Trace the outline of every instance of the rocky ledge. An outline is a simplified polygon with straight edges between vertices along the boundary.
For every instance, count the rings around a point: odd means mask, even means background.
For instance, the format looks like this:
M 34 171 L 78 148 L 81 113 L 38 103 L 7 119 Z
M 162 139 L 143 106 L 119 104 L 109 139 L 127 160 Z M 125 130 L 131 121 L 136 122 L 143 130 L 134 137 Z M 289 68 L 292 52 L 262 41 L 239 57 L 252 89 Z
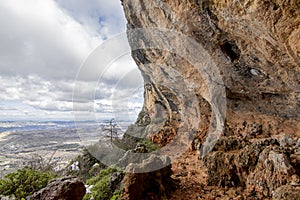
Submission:
M 243 194 L 239 198 L 253 199 L 274 198 L 296 199 L 299 193 L 300 157 L 299 143 L 300 133 L 300 2 L 296 0 L 156 0 L 149 1 L 136 0 L 122 0 L 128 24 L 128 37 L 132 50 L 132 56 L 141 70 L 145 83 L 145 100 L 142 113 L 138 120 L 137 126 L 146 126 L 144 135 L 148 135 L 149 139 L 161 146 L 181 144 L 186 147 L 184 155 L 187 164 L 195 164 L 193 175 L 197 169 L 197 163 L 203 162 L 207 172 L 206 185 L 222 188 L 242 188 L 234 194 Z M 198 152 L 199 160 L 191 160 L 189 156 Z M 225 193 L 213 196 L 220 199 Z M 188 194 L 182 190 L 177 194 Z M 188 174 L 191 168 L 185 168 Z M 205 198 L 200 193 L 199 199 Z M 176 158 L 182 161 L 183 157 Z

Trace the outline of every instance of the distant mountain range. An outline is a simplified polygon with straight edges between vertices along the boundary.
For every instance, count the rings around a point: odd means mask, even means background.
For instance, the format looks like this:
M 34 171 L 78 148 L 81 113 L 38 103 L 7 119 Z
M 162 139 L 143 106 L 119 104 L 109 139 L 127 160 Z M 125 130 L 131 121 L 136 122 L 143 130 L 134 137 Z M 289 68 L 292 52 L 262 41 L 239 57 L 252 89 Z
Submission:
M 81 121 L 77 122 L 73 121 L 0 121 L 0 133 L 3 132 L 10 131 L 8 132 L 23 131 L 28 131 L 47 130 L 68 129 L 70 129 L 78 127 L 95 127 L 95 126 L 99 127 L 104 126 L 107 122 L 108 124 L 110 120 L 102 120 L 101 122 L 89 121 Z M 134 122 L 121 120 L 117 122 L 120 127 L 125 127 L 129 124 L 133 123 Z

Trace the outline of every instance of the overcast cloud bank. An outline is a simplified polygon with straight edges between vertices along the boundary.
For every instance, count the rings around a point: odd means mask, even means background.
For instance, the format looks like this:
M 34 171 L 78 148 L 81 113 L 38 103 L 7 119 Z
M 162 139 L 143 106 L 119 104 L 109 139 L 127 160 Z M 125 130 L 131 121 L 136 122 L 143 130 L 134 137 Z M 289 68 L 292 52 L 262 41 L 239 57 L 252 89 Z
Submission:
M 1 83 L 0 107 L 1 111 L 0 120 L 27 119 L 33 120 L 46 119 L 68 120 L 72 119 L 72 111 L 73 107 L 72 96 L 75 78 L 82 64 L 95 48 L 111 37 L 125 30 L 126 23 L 119 0 L 108 1 L 104 0 L 92 0 L 88 2 L 81 0 L 72 1 L 66 0 L 43 0 L 39 1 L 31 0 L 2 0 L 0 4 L 0 79 Z M 81 88 L 82 102 L 80 102 L 82 113 L 94 112 L 86 109 L 90 104 L 94 104 L 95 111 L 100 118 L 115 117 L 111 114 L 119 112 L 118 116 L 136 115 L 142 104 L 142 79 L 129 55 L 127 55 L 114 62 L 99 83 L 97 88 L 90 87 L 92 81 L 94 81 L 93 72 L 86 74 L 85 79 L 77 82 Z M 129 72 L 127 77 L 129 81 L 120 88 L 115 89 L 115 83 L 127 73 L 129 68 Z M 111 99 L 117 97 L 120 102 L 124 100 L 127 106 L 118 108 L 112 108 Z M 95 94 L 95 101 L 91 102 L 84 98 L 86 94 L 90 94 L 91 89 Z

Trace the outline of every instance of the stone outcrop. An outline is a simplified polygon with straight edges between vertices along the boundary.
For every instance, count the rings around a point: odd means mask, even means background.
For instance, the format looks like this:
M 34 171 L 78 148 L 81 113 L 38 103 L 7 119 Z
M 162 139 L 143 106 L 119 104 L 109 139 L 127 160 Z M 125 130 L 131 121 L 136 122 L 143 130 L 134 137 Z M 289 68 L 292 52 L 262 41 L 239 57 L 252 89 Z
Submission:
M 128 171 L 125 176 L 123 180 L 123 185 L 124 189 L 123 190 L 122 199 L 128 200 L 151 199 L 168 199 L 168 194 L 172 190 L 174 186 L 174 182 L 171 176 L 172 173 L 170 165 L 164 164 L 161 162 L 166 162 L 166 160 L 163 160 L 159 157 L 153 155 L 147 159 L 141 164 L 128 164 L 126 171 Z M 161 169 L 152 171 L 148 169 L 155 169 L 155 165 L 162 166 L 167 166 Z M 151 171 L 147 173 L 135 173 L 142 170 Z
M 272 198 L 274 200 L 295 200 L 299 199 L 300 190 L 300 186 L 297 186 L 287 185 L 277 188 L 274 192 Z
M 86 190 L 85 186 L 83 182 L 76 178 L 59 178 L 61 179 L 56 179 L 50 182 L 46 187 L 35 193 L 29 198 L 32 200 L 82 200 L 82 199 L 86 192 Z
M 277 188 L 284 185 L 288 184 L 290 180 L 293 175 L 297 176 L 294 168 L 290 163 L 287 151 L 278 147 L 267 147 L 260 154 L 258 159 L 258 163 L 255 168 L 254 171 L 250 172 L 249 176 L 247 177 L 246 188 L 249 195 L 253 192 L 260 198 L 267 198 L 271 196 L 273 191 Z
M 162 146 L 181 144 L 185 147 L 190 146 L 190 150 L 198 150 L 208 169 L 208 184 L 223 187 L 242 186 L 248 195 L 254 194 L 262 198 L 269 198 L 273 194 L 284 195 L 279 188 L 287 187 L 292 176 L 299 176 L 300 156 L 299 147 L 300 127 L 300 4 L 298 0 L 156 0 L 149 1 L 137 0 L 124 0 L 123 5 L 128 24 L 127 34 L 132 50 L 132 56 L 141 70 L 145 83 L 145 100 L 140 123 L 147 127 L 145 135 Z
M 276 139 L 259 139 L 251 142 L 249 141 L 235 140 L 231 137 L 227 138 L 228 142 L 225 137 L 219 140 L 212 152 L 211 152 L 203 159 L 208 171 L 207 170 L 208 176 L 207 183 L 212 186 L 231 187 L 237 187 L 241 186 L 245 188 L 245 193 L 246 197 L 256 196 L 260 199 L 271 197 L 276 189 L 282 186 L 291 184 L 294 185 L 299 185 L 299 176 L 297 171 L 297 167 L 292 161 L 291 156 L 297 151 L 297 147 L 288 148 L 282 141 L 281 143 Z M 291 138 L 289 138 L 290 144 L 294 143 Z M 282 136 L 278 136 L 278 138 L 282 138 Z

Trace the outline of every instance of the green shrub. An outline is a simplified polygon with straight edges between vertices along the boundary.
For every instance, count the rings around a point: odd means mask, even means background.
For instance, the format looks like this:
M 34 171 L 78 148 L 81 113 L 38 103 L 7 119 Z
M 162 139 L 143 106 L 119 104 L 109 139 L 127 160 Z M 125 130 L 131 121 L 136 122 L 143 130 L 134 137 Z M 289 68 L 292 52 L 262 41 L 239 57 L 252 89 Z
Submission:
M 121 192 L 119 189 L 118 191 L 114 193 L 114 195 L 109 199 L 112 200 L 121 200 Z
M 27 196 L 31 195 L 35 192 L 45 187 L 54 176 L 48 172 L 41 172 L 34 170 L 33 170 L 26 167 L 24 169 L 20 170 L 19 169 L 16 173 L 12 173 L 5 176 L 5 179 L 1 180 L 0 181 L 0 195 L 8 196 L 12 196 L 13 195 L 18 199 L 26 198 Z
M 103 170 L 96 176 L 90 179 L 85 183 L 88 185 L 93 185 L 92 189 L 91 190 L 92 194 L 86 194 L 84 198 L 84 200 L 88 200 L 92 198 L 91 197 L 96 200 L 106 200 L 114 197 L 116 200 L 118 196 L 116 195 L 120 195 L 120 192 L 117 193 L 119 194 L 114 193 L 112 186 L 110 182 L 110 178 L 113 173 L 118 172 L 123 174 L 123 172 L 114 167 L 110 167 L 108 168 Z
M 153 142 L 146 138 L 145 137 L 142 141 L 141 140 L 142 144 L 144 144 L 146 148 L 148 151 L 148 152 L 152 152 L 160 149 L 161 147 L 156 144 L 153 143 Z

